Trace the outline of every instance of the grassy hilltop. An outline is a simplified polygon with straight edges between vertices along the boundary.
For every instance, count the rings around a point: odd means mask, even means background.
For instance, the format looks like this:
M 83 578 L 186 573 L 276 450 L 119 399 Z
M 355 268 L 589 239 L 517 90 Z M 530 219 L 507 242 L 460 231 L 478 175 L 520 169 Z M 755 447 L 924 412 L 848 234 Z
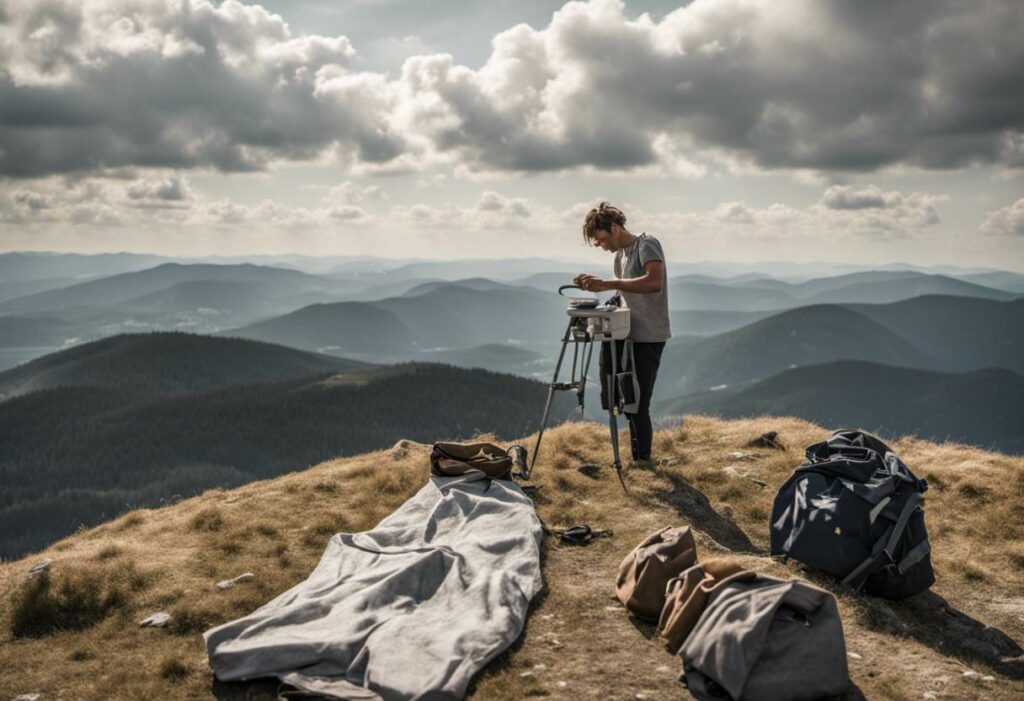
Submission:
M 755 569 L 783 576 L 802 576 L 838 594 L 855 688 L 847 698 L 892 699 L 1013 699 L 1024 692 L 1024 622 L 1024 458 L 904 437 L 893 445 L 907 464 L 930 484 L 925 507 L 938 580 L 933 590 L 901 602 L 847 596 L 831 581 L 768 559 L 768 516 L 774 492 L 801 460 L 803 447 L 828 435 L 828 430 L 797 419 L 767 417 L 729 421 L 689 416 L 684 427 L 659 431 L 654 438 L 658 467 L 626 472 L 631 494 L 625 496 L 610 468 L 607 430 L 598 424 L 568 424 L 548 432 L 535 472 L 537 512 L 550 528 L 580 523 L 614 530 L 614 536 L 579 549 L 547 537 L 543 564 L 546 588 L 534 603 L 522 638 L 474 680 L 471 699 L 663 699 L 688 697 L 678 681 L 680 661 L 666 652 L 650 626 L 632 622 L 612 594 L 619 560 L 647 534 L 667 524 L 691 524 L 697 532 L 700 558 L 730 556 Z M 43 698 L 274 699 L 276 681 L 225 685 L 213 682 L 200 634 L 207 627 L 244 615 L 307 576 L 333 532 L 369 529 L 421 487 L 428 475 L 428 447 L 403 440 L 392 449 L 329 461 L 304 471 L 226 491 L 216 490 L 163 508 L 132 511 L 107 524 L 79 532 L 28 558 L 0 564 L 0 700 L 35 691 Z M 137 621 L 161 609 L 174 617 L 166 629 L 139 628 Z M 767 430 L 778 431 L 786 450 L 748 446 Z M 214 583 L 248 571 L 254 579 L 222 592 Z M 46 558 L 54 558 L 48 575 L 27 580 L 28 569 Z M 576 469 L 589 463 L 605 466 L 596 471 Z

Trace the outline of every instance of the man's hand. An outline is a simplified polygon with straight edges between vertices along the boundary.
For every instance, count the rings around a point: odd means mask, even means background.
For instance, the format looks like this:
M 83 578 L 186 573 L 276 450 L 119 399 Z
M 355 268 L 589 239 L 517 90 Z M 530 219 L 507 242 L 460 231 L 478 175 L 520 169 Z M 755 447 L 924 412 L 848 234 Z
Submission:
M 612 283 L 601 278 L 590 274 L 580 274 L 574 278 L 574 284 L 585 290 L 593 292 L 599 292 L 614 289 Z

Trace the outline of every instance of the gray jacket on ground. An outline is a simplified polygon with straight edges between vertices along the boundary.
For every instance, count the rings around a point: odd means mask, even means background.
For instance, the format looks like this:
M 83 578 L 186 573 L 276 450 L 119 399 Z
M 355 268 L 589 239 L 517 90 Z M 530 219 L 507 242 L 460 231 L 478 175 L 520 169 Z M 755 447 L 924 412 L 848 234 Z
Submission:
M 842 626 L 835 598 L 828 592 L 801 581 L 786 581 L 762 575 L 749 579 L 739 579 L 715 592 L 709 600 L 703 614 L 679 651 L 684 666 L 684 679 L 695 699 L 721 701 L 724 692 L 737 701 L 795 701 L 817 699 L 842 694 L 848 685 L 847 658 Z

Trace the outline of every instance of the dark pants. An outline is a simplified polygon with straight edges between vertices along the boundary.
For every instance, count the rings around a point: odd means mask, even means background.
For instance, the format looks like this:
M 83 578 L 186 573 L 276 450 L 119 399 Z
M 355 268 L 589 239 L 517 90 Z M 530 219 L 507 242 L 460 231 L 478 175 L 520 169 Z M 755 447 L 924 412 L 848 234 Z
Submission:
M 634 460 L 650 459 L 653 430 L 649 411 L 650 403 L 665 342 L 634 342 L 635 371 L 640 389 L 639 405 L 635 413 L 625 413 L 630 427 L 632 456 Z M 602 407 L 606 408 L 608 387 L 607 381 L 611 371 L 610 348 L 613 342 L 615 346 L 617 370 L 623 372 L 622 359 L 623 341 L 601 343 L 600 369 L 602 393 Z

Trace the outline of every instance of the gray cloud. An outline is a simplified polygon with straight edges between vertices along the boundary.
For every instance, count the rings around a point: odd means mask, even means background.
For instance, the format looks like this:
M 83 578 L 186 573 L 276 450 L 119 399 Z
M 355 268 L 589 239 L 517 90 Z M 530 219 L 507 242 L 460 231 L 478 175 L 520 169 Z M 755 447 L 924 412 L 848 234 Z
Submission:
M 0 0 L 5 21 L 0 22 L 0 175 L 28 178 L 56 173 L 93 173 L 128 167 L 247 171 L 265 169 L 271 162 L 331 156 L 359 172 L 403 172 L 441 162 L 472 171 L 551 171 L 578 168 L 641 170 L 660 165 L 668 174 L 699 178 L 715 162 L 766 169 L 869 172 L 894 165 L 950 170 L 976 164 L 1024 167 L 1024 4 L 1016 0 L 906 0 L 897 4 L 844 0 L 790 0 L 783 11 L 772 0 L 695 0 L 660 19 L 628 20 L 618 0 L 567 3 L 541 30 L 520 24 L 494 37 L 491 55 L 480 69 L 466 68 L 447 55 L 412 56 L 397 79 L 357 70 L 354 48 L 346 37 L 294 36 L 281 18 L 253 5 L 205 0 Z
M 857 188 L 849 186 L 832 186 L 825 191 L 822 198 L 822 202 L 828 209 L 845 210 L 854 210 L 891 207 L 900 200 L 898 193 L 884 193 L 875 186 L 869 186 L 862 188 Z
M 259 8 L 229 0 L 215 6 L 204 0 L 88 0 L 72 3 L 49 0 L 13 0 L 5 4 L 6 21 L 0 26 L 0 174 L 21 177 L 129 166 L 186 168 L 211 167 L 226 171 L 257 170 L 273 159 L 310 159 L 333 147 L 344 156 L 376 164 L 389 161 L 404 151 L 403 140 L 388 128 L 382 112 L 390 98 L 378 75 L 350 73 L 348 67 L 355 52 L 345 37 L 292 37 L 282 19 Z
M 629 168 L 654 162 L 656 138 L 667 137 L 765 169 L 869 171 L 896 164 L 945 169 L 986 162 L 1019 166 L 1024 120 L 1024 4 L 1013 0 L 954 1 L 910 0 L 895 5 L 851 0 L 793 0 L 783 10 L 770 0 L 697 0 L 657 21 L 627 21 L 617 0 L 566 4 L 540 32 L 521 25 L 496 37 L 489 61 L 478 72 L 457 66 L 446 56 L 411 59 L 405 65 L 403 80 L 412 99 L 415 122 L 439 150 L 456 153 L 474 169 L 547 170 L 579 166 Z
M 126 191 L 129 198 L 135 200 L 158 200 L 174 202 L 180 202 L 190 198 L 190 192 L 187 184 L 181 176 L 172 176 L 162 180 L 148 181 L 139 181 L 129 186 Z

